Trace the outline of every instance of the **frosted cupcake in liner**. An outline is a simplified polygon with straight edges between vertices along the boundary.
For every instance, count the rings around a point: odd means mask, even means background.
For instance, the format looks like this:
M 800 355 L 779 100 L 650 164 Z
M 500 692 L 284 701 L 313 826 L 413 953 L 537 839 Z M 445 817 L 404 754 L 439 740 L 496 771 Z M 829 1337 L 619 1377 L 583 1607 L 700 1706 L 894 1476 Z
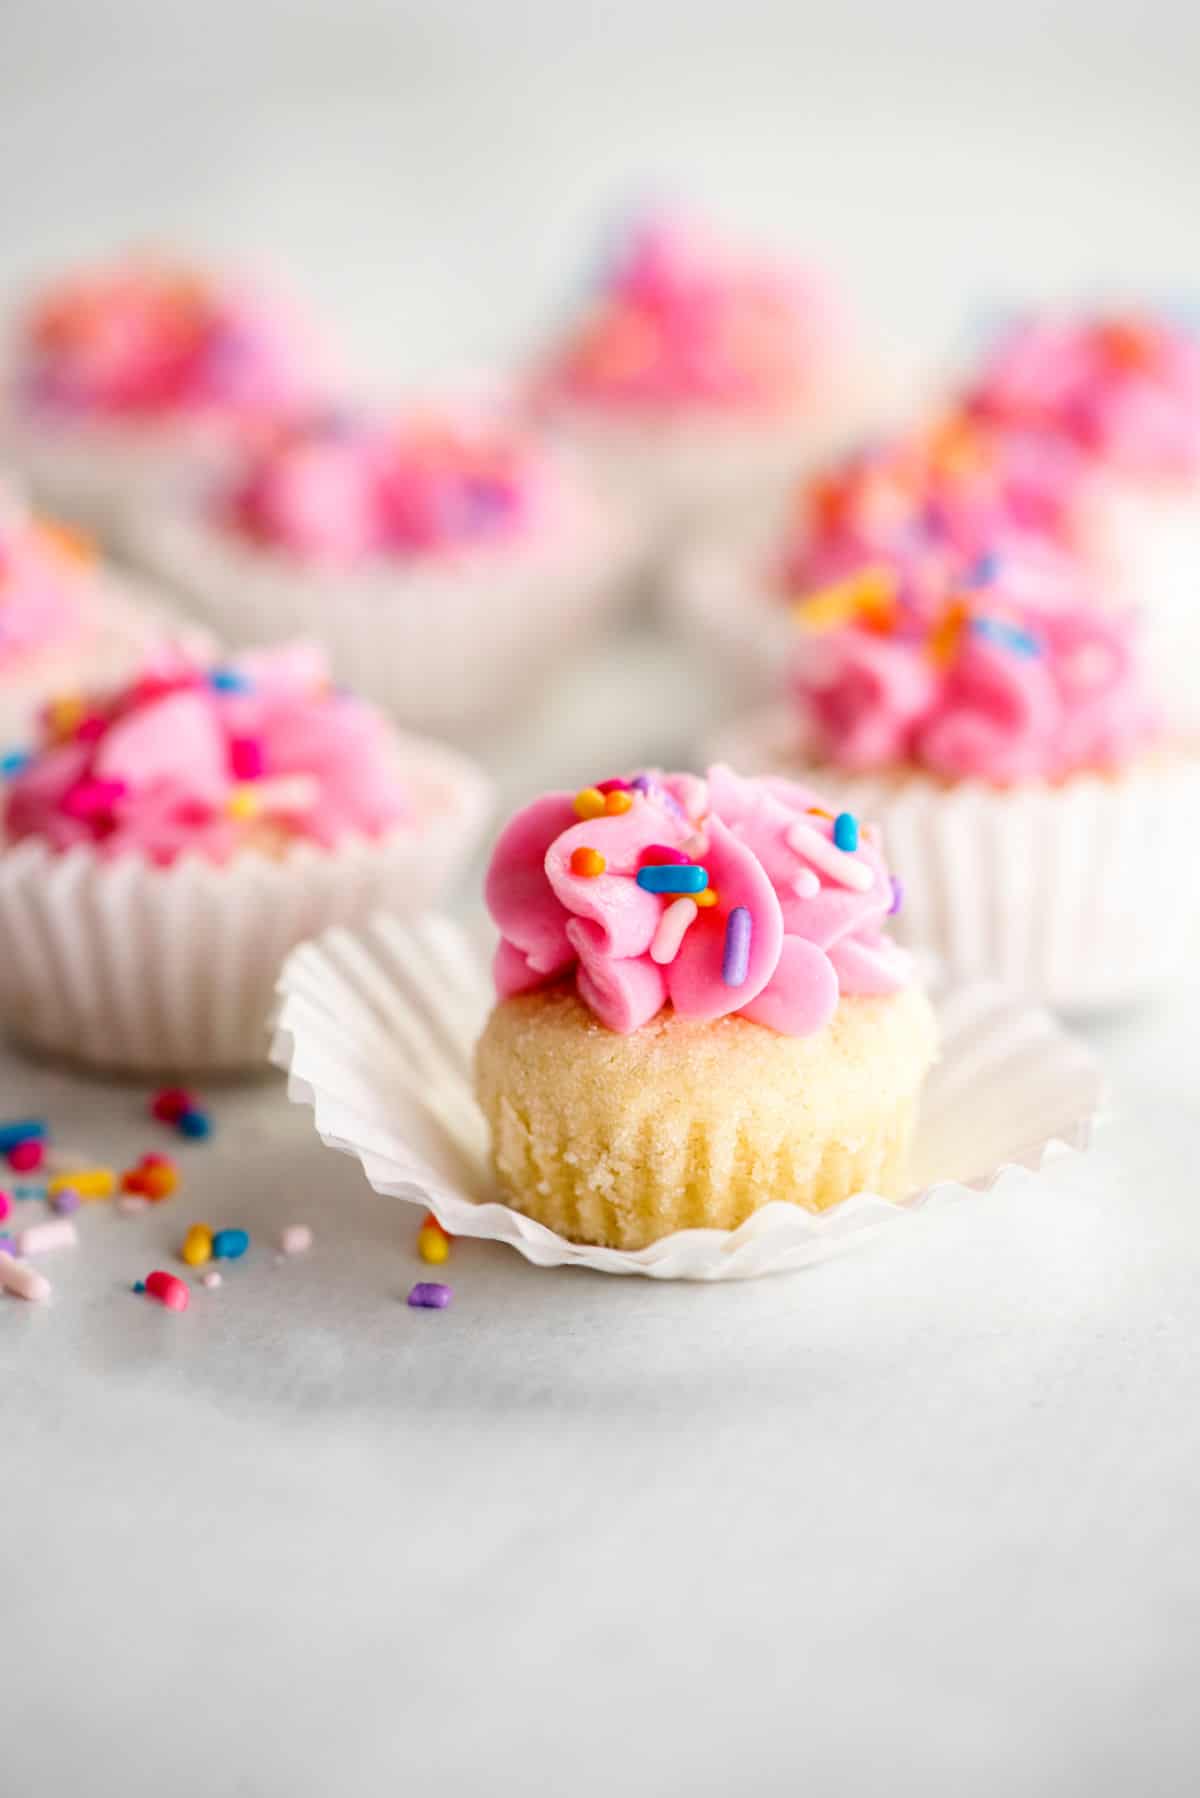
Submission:
M 239 277 L 218 275 L 179 262 L 133 256 L 117 263 L 70 273 L 35 296 L 14 322 L 8 348 L 5 398 L 0 415 L 0 451 L 27 476 L 39 503 L 114 539 L 130 503 L 157 498 L 181 477 L 217 467 L 247 421 L 327 392 L 326 358 L 315 334 L 289 302 Z
M 73 694 L 86 684 L 116 682 L 130 675 L 155 642 L 179 627 L 134 580 L 107 569 L 83 535 L 31 512 L 15 490 L 0 486 L 0 767 L 10 772 L 20 765 L 26 744 L 33 738 L 41 709 L 50 699 Z M 202 631 L 184 632 L 190 647 L 198 653 L 208 646 Z
M 186 597 L 225 641 L 245 646 L 298 632 L 324 643 L 337 677 L 388 708 L 405 724 L 461 735 L 510 713 L 557 660 L 622 599 L 633 544 L 627 525 L 567 467 L 497 409 L 415 406 L 393 419 L 330 409 L 275 423 L 217 487 L 180 492 L 173 504 L 145 512 L 131 535 L 135 557 Z
M 981 364 L 963 397 L 966 411 L 992 433 L 1051 442 L 1077 466 L 1071 526 L 1074 543 L 1118 604 L 1136 604 L 1147 620 L 1146 654 L 1168 700 L 1181 697 L 1180 667 L 1200 651 L 1200 338 L 1192 328 L 1163 312 L 1131 309 L 1082 315 L 1045 314 L 1017 322 L 1002 334 Z
M 994 975 L 1017 989 L 1064 1007 L 1097 1008 L 1139 996 L 1185 965 L 1200 879 L 1192 844 L 1200 818 L 1200 755 L 1166 725 L 1140 668 L 1136 622 L 1093 602 L 1087 571 L 1068 561 L 1016 564 L 991 554 L 919 600 L 887 569 L 868 570 L 810 598 L 802 608 L 791 704 L 757 713 L 718 735 L 715 748 L 757 770 L 838 782 L 846 804 L 859 818 L 879 820 L 904 876 L 896 897 L 898 935 L 909 944 L 938 951 L 955 977 Z
M 90 699 L 66 717 L 50 707 L 42 745 L 9 786 L 0 864 L 0 1024 L 23 1044 L 104 1070 L 234 1072 L 262 1064 L 273 984 L 284 957 L 297 942 L 335 923 L 357 923 L 380 906 L 415 914 L 431 901 L 471 848 L 486 802 L 486 783 L 468 762 L 430 743 L 399 736 L 366 704 L 331 687 L 320 651 L 299 644 L 210 669 L 167 649 L 130 686 Z
M 635 1250 L 682 1228 L 734 1229 L 772 1200 L 821 1212 L 864 1187 L 895 1199 L 905 1194 L 917 1096 L 936 1049 L 933 1013 L 906 957 L 885 932 L 894 890 L 875 831 L 846 836 L 844 824 L 805 786 L 780 780 L 746 781 L 719 765 L 706 778 L 650 773 L 611 779 L 578 793 L 550 792 L 516 814 L 499 837 L 487 877 L 486 902 L 502 938 L 494 963 L 498 998 L 476 1051 L 476 1091 L 491 1131 L 494 1173 L 509 1204 L 566 1238 Z
M 536 402 L 546 423 L 589 458 L 599 480 L 635 508 L 654 544 L 709 509 L 777 490 L 815 458 L 858 432 L 894 381 L 860 349 L 846 309 L 818 276 L 733 248 L 694 223 L 653 217 L 633 227 L 589 308 L 545 354 L 535 373 Z

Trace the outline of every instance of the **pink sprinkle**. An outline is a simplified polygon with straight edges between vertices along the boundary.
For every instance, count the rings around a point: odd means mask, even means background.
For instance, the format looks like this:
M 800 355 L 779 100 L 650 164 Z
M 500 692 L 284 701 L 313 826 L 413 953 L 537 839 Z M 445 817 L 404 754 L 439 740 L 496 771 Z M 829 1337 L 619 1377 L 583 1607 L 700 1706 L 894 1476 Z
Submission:
M 11 1196 L 6 1192 L 0 1189 L 0 1221 L 2 1221 L 10 1215 L 12 1208 L 12 1203 Z
M 230 756 L 232 772 L 238 780 L 253 780 L 261 777 L 265 767 L 265 753 L 261 740 L 249 737 L 233 738 L 230 743 Z
M 77 741 L 88 742 L 98 741 L 104 734 L 108 726 L 108 722 L 102 714 L 94 713 L 87 715 L 77 727 L 74 734 Z
M 43 1162 L 45 1153 L 45 1144 L 41 1139 L 31 1138 L 14 1145 L 8 1152 L 8 1160 L 11 1167 L 18 1172 L 29 1172 L 40 1168 Z
M 91 819 L 109 811 L 126 794 L 127 788 L 123 781 L 91 779 L 79 782 L 66 793 L 61 803 L 61 809 L 68 815 L 81 820 Z
M 681 850 L 661 844 L 651 844 L 642 850 L 639 856 L 639 866 L 660 865 L 686 865 L 689 861 L 689 856 Z
M 631 783 L 621 778 L 614 778 L 596 783 L 596 790 L 605 794 L 612 791 L 623 790 L 631 790 Z

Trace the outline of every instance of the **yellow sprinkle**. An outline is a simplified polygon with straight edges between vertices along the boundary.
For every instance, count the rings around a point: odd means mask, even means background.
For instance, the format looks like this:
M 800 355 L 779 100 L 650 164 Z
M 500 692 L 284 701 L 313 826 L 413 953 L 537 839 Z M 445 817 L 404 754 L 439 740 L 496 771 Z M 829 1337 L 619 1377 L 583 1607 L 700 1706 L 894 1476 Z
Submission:
M 200 1266 L 205 1264 L 212 1258 L 212 1233 L 209 1227 L 201 1224 L 191 1226 L 186 1234 L 181 1251 L 181 1259 L 190 1266 Z
M 614 789 L 605 794 L 605 812 L 609 815 L 621 815 L 626 813 L 631 809 L 634 802 L 632 793 L 621 789 Z
M 863 569 L 845 579 L 800 600 L 792 608 L 793 619 L 801 628 L 814 632 L 828 631 L 862 618 L 879 625 L 890 622 L 897 593 L 897 578 L 893 571 L 883 566 L 871 566 Z
M 259 815 L 261 809 L 259 797 L 251 786 L 237 786 L 230 792 L 226 804 L 226 809 L 229 816 L 238 821 L 247 821 Z
M 108 1198 L 116 1188 L 116 1175 L 111 1168 L 97 1167 L 56 1174 L 47 1183 L 47 1196 L 51 1197 L 65 1190 L 73 1190 L 84 1200 Z
M 424 1261 L 431 1264 L 442 1264 L 449 1258 L 450 1246 L 445 1234 L 439 1229 L 426 1226 L 421 1229 L 418 1235 L 418 1252 Z
M 604 815 L 606 810 L 605 795 L 593 787 L 583 789 L 576 793 L 573 804 L 576 815 L 582 820 L 592 820 Z
M 710 886 L 693 896 L 695 904 L 700 908 L 706 909 L 716 906 L 719 901 L 719 893 Z
M 72 736 L 87 713 L 83 699 L 73 695 L 63 695 L 49 701 L 45 709 L 45 725 L 50 736 L 56 741 L 64 741 Z

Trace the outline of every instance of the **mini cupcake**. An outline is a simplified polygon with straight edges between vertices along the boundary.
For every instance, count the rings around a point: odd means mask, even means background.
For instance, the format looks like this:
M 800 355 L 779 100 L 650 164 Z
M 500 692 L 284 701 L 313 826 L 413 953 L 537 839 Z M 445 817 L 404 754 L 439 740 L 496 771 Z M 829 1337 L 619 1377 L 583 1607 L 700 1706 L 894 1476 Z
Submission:
M 367 705 L 330 686 L 320 651 L 297 645 L 211 669 L 166 649 L 133 683 L 62 714 L 49 707 L 42 746 L 9 787 L 5 814 L 8 842 L 0 856 L 0 1023 L 23 1044 L 98 1068 L 144 1072 L 241 1070 L 263 1062 L 266 1024 L 277 970 L 290 947 L 333 923 L 358 923 L 378 907 L 418 912 L 458 867 L 481 821 L 487 786 L 471 765 L 432 744 L 399 736 Z
M 654 541 L 715 505 L 732 504 L 780 487 L 806 464 L 861 428 L 869 407 L 880 403 L 882 376 L 859 355 L 845 311 L 817 277 L 733 249 L 698 228 L 654 218 L 634 229 L 589 308 L 539 365 L 535 380 L 537 404 L 548 423 L 589 458 L 604 486 L 634 506 Z
M 509 1204 L 571 1239 L 634 1250 L 680 1228 L 732 1229 L 773 1199 L 820 1211 L 863 1189 L 898 1198 L 906 1192 L 906 1158 L 920 1086 L 935 1052 L 933 1013 L 905 955 L 885 934 L 894 891 L 877 833 L 825 808 L 809 788 L 781 780 L 746 781 L 719 765 L 707 777 L 648 774 L 540 797 L 510 820 L 495 848 L 486 883 L 487 905 L 503 936 L 494 962 L 498 1000 L 478 1045 L 475 1087 L 491 1129 L 495 1173 Z
M 948 580 L 965 564 L 1001 550 L 1010 562 L 1040 561 L 1073 548 L 1080 469 L 1078 454 L 1055 438 L 993 430 L 960 412 L 950 412 L 912 430 L 873 440 L 802 480 L 785 504 L 767 507 L 739 533 L 720 528 L 683 546 L 666 581 L 667 610 L 677 627 L 720 673 L 723 691 L 732 700 L 778 694 L 785 683 L 793 645 L 792 608 L 819 590 L 821 608 L 839 610 L 838 588 L 847 580 L 859 605 L 867 582 L 921 610 L 944 591 Z
M 898 934 L 911 945 L 935 949 L 959 976 L 990 975 L 1064 1008 L 1095 1008 L 1134 998 L 1179 970 L 1187 955 L 1198 888 L 1192 835 L 1200 820 L 1200 761 L 1193 745 L 1170 732 L 1140 666 L 1136 621 L 1096 604 L 1086 570 L 1065 560 L 1017 563 L 990 555 L 917 598 L 896 580 L 861 577 L 808 600 L 793 668 L 793 705 L 757 714 L 718 737 L 718 748 L 759 770 L 816 780 L 838 778 L 847 805 L 859 815 L 879 820 L 905 873 Z
M 215 489 L 181 493 L 173 505 L 145 512 L 133 534 L 133 552 L 148 567 L 187 596 L 226 642 L 249 645 L 297 631 L 325 643 L 337 677 L 389 708 L 406 724 L 453 733 L 471 730 L 508 712 L 560 655 L 621 598 L 630 540 L 620 522 L 525 432 L 496 416 L 449 408 L 412 410 L 393 420 L 328 410 L 274 425 Z
M 1172 699 L 1178 694 L 1180 657 L 1190 662 L 1200 644 L 1200 340 L 1192 329 L 1163 314 L 1133 310 L 1085 316 L 1040 316 L 1015 325 L 1001 336 L 967 388 L 965 408 L 992 431 L 1051 441 L 1078 464 L 1074 541 L 1119 602 L 1137 605 L 1148 621 L 1147 653 Z
M 9 349 L 6 401 L 0 419 L 0 449 L 29 478 L 39 503 L 104 534 L 115 535 L 128 503 L 160 494 L 179 476 L 214 466 L 248 418 L 308 399 L 325 386 L 314 336 L 284 302 L 242 283 L 178 263 L 142 258 L 73 273 L 38 294 L 16 321 Z
M 34 735 L 40 711 L 49 698 L 75 692 L 84 684 L 116 682 L 130 675 L 155 641 L 174 625 L 132 581 L 106 570 L 83 535 L 31 513 L 14 490 L 0 487 L 0 761 L 8 770 L 19 764 L 24 746 Z M 203 634 L 193 629 L 188 640 L 196 650 L 204 646 Z

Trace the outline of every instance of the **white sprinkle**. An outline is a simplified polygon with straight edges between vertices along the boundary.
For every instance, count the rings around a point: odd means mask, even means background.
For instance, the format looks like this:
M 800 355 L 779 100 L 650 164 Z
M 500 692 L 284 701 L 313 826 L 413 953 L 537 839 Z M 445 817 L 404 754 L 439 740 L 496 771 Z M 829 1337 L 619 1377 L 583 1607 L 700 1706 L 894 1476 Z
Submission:
M 50 1283 L 43 1275 L 5 1252 L 0 1250 L 0 1289 L 32 1302 L 42 1302 L 49 1298 L 52 1290 Z
M 208 1270 L 201 1277 L 201 1284 L 208 1289 L 214 1289 L 222 1285 L 222 1276 L 217 1270 Z
M 677 899 L 665 909 L 661 917 L 650 948 L 651 960 L 660 965 L 669 965 L 678 953 L 687 930 L 699 911 L 694 899 L 685 896 Z
M 23 1256 L 34 1255 L 63 1247 L 76 1246 L 78 1241 L 75 1225 L 68 1219 L 62 1218 L 35 1224 L 21 1231 L 17 1238 L 18 1251 Z
M 281 1234 L 280 1245 L 284 1255 L 289 1256 L 305 1253 L 311 1248 L 313 1239 L 312 1231 L 309 1227 L 301 1225 L 293 1225 L 285 1228 Z
M 145 1196 L 133 1194 L 120 1195 L 116 1201 L 116 1210 L 123 1215 L 133 1215 L 148 1209 L 149 1201 Z
M 862 892 L 868 890 L 874 882 L 874 872 L 865 862 L 837 848 L 832 842 L 811 826 L 802 822 L 795 822 L 789 829 L 785 839 L 789 848 L 809 861 L 824 874 L 841 885 Z
M 798 897 L 807 899 L 815 896 L 820 891 L 820 882 L 819 877 L 815 871 L 806 867 L 801 869 L 792 882 L 793 891 Z

